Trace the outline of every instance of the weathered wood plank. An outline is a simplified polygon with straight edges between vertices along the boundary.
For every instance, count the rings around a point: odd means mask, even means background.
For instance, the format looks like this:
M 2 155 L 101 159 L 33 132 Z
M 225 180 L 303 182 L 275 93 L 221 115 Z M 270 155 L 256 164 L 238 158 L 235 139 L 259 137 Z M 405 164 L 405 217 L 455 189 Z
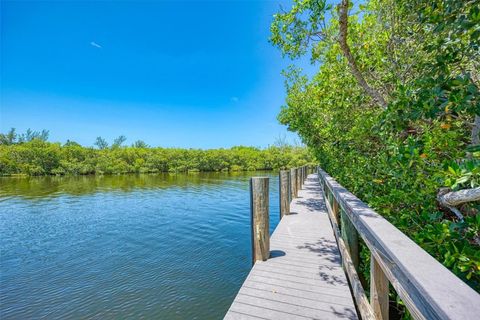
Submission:
M 341 230 L 341 235 L 344 240 L 350 256 L 352 260 L 353 264 L 358 273 L 359 262 L 360 258 L 359 257 L 359 249 L 358 234 L 354 226 L 351 222 L 347 215 L 345 214 L 343 210 L 340 210 Z
M 304 298 L 304 299 L 311 300 L 311 304 L 315 304 L 315 302 L 330 303 L 334 304 L 350 306 L 351 297 L 349 295 L 345 296 L 337 295 L 334 294 L 338 292 L 333 292 L 327 295 L 328 291 L 324 290 L 319 293 L 305 290 L 282 286 L 269 284 L 270 283 L 258 282 L 250 279 L 249 281 L 246 281 L 242 288 L 250 288 L 267 291 L 274 292 L 284 295 L 288 296 Z
M 480 313 L 480 295 L 477 293 L 385 219 L 379 215 L 338 183 L 321 169 L 319 169 L 320 178 L 324 181 L 326 188 L 330 189 L 339 204 L 363 239 L 386 276 L 415 319 L 477 319 Z
M 301 317 L 309 319 L 356 319 L 355 309 L 351 307 L 332 305 L 323 305 L 315 307 L 308 307 L 304 305 L 298 305 L 294 303 L 287 303 L 283 301 L 279 301 L 279 297 L 273 297 L 271 294 L 269 298 L 255 296 L 251 296 L 240 293 L 237 296 L 237 301 L 242 304 L 245 304 L 252 307 L 259 307 L 263 309 L 262 311 L 259 310 L 256 312 L 257 316 L 261 316 L 264 309 L 278 311 L 287 314 L 292 317 Z M 320 307 L 326 308 L 321 310 Z
M 283 216 L 276 229 L 270 238 L 270 258 L 266 261 L 257 261 L 253 267 L 224 319 L 250 319 L 254 317 L 265 319 L 357 319 L 355 307 L 346 276 L 341 265 L 341 257 L 324 204 L 317 175 L 313 174 L 306 179 L 303 189 L 298 191 L 298 198 L 294 198 L 290 206 L 290 214 Z M 300 181 L 302 167 L 295 171 L 298 177 L 292 185 Z
M 370 279 L 370 299 L 371 303 L 376 319 L 383 320 L 388 320 L 389 316 L 389 284 L 388 279 L 373 255 L 371 256 Z
M 311 282 L 307 283 L 300 283 L 295 281 L 291 281 L 281 278 L 274 278 L 270 276 L 264 276 L 258 275 L 251 273 L 246 282 L 257 282 L 265 284 L 270 284 L 280 288 L 285 287 L 285 288 L 320 294 L 338 297 L 342 297 L 348 300 L 348 301 L 352 301 L 352 297 L 350 292 L 346 290 L 342 289 L 336 289 L 331 287 L 319 286 Z

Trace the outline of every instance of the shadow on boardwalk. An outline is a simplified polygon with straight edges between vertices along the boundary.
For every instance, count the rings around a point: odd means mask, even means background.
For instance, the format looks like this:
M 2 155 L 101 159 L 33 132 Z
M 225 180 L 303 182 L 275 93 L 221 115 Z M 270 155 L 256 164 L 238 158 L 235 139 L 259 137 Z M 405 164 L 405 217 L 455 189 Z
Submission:
M 322 237 L 317 242 L 313 243 L 308 243 L 308 242 L 303 245 L 296 247 L 301 250 L 306 249 L 317 254 L 326 260 L 336 265 L 341 265 L 341 259 L 338 248 L 336 242 Z M 347 283 L 345 277 L 339 276 L 332 274 L 331 270 L 339 269 L 338 266 L 324 265 L 318 265 L 319 275 L 321 279 L 330 284 L 337 284 L 346 285 Z

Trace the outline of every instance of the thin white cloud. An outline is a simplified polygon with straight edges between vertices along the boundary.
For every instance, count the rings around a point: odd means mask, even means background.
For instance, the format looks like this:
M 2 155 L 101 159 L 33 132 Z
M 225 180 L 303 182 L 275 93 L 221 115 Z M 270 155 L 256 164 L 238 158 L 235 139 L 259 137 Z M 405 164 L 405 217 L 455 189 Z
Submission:
M 91 44 L 90 45 L 94 46 L 92 47 L 101 48 L 99 49 L 104 48 L 102 46 L 97 43 L 93 41 L 89 43 Z
M 231 97 L 231 101 L 236 103 L 237 102 L 239 101 L 239 98 L 234 96 L 235 97 Z

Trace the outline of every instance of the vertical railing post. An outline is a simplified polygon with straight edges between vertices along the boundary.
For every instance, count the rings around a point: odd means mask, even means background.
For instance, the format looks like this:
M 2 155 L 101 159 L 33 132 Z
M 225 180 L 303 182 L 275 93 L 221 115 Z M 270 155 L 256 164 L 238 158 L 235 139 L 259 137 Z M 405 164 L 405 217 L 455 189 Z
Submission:
M 301 176 L 301 170 L 300 168 L 296 168 L 296 172 L 297 180 L 296 178 L 297 188 L 297 197 L 298 195 L 298 191 L 302 189 Z
M 376 319 L 383 320 L 388 320 L 389 316 L 389 283 L 388 279 L 373 255 L 371 255 L 370 278 L 370 302 Z
M 286 170 L 281 170 L 279 174 L 279 185 L 280 195 L 279 199 L 280 203 L 280 219 L 285 215 L 289 215 L 290 199 L 289 193 L 290 187 L 290 182 L 289 184 L 290 176 L 290 171 Z
M 269 177 L 252 177 L 250 181 L 251 211 L 252 259 L 253 265 L 258 260 L 264 261 L 268 259 L 270 252 L 269 220 Z
M 301 189 L 303 189 L 304 181 L 304 177 L 303 166 L 301 166 L 300 168 L 299 166 L 300 178 L 300 183 Z
M 297 197 L 298 196 L 297 183 L 297 178 L 296 173 L 297 173 L 295 168 L 291 168 L 293 169 L 290 169 L 290 179 L 291 193 L 291 197 L 292 199 Z
M 342 208 L 340 211 L 341 229 L 341 235 L 345 242 L 350 254 L 354 267 L 358 272 L 359 262 L 359 250 L 358 233 L 345 212 Z
M 338 203 L 333 194 L 332 193 L 333 200 L 332 209 L 334 218 L 335 217 L 337 224 L 339 223 L 339 214 L 340 212 Z

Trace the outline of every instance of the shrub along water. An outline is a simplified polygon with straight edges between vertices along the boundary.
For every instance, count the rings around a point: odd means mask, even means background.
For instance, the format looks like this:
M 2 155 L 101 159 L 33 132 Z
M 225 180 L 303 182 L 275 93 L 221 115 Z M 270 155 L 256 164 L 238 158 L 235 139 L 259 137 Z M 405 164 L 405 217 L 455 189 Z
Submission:
M 101 144 L 101 149 L 85 147 L 70 141 L 65 144 L 46 142 L 48 135 L 25 138 L 6 139 L 8 133 L 0 136 L 0 175 L 24 174 L 29 175 L 72 175 L 173 172 L 218 171 L 246 171 L 279 169 L 308 164 L 312 158 L 306 148 L 286 145 L 278 146 L 273 146 L 263 149 L 239 146 L 228 149 L 213 149 L 209 150 L 169 148 L 151 148 L 139 140 L 130 147 L 121 146 L 126 138 L 117 138 L 110 148 L 106 143 Z
M 444 0 L 433 1 L 371 0 L 355 6 L 347 0 L 340 0 L 338 6 L 329 5 L 324 0 L 295 0 L 292 8 L 275 15 L 271 28 L 271 42 L 286 55 L 295 58 L 311 53 L 311 60 L 318 65 L 318 72 L 310 79 L 294 66 L 285 71 L 287 100 L 279 115 L 280 122 L 299 134 L 303 141 L 313 152 L 323 168 L 343 185 L 370 205 L 476 290 L 480 290 L 480 203 L 480 137 L 480 74 L 480 0 L 466 1 Z M 444 193 L 460 198 L 460 202 L 445 201 Z M 368 253 L 364 248 L 363 263 L 368 266 Z M 364 268 L 365 275 L 368 279 L 368 268 Z

